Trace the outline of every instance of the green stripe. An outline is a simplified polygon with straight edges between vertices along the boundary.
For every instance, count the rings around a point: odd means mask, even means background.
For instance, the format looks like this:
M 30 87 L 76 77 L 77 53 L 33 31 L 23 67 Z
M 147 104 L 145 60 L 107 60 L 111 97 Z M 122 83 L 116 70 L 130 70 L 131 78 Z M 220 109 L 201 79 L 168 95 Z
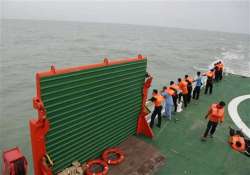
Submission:
M 82 163 L 90 159 L 100 156 L 100 153 L 108 147 L 114 146 L 125 140 L 128 136 L 136 133 L 137 119 L 141 109 L 142 97 L 142 89 L 144 82 L 147 60 L 141 60 L 139 61 L 96 68 L 48 77 L 41 78 L 41 97 L 43 101 L 50 124 L 50 128 L 46 136 L 46 149 L 52 159 L 55 163 L 53 169 L 53 174 L 68 167 L 73 161 L 77 160 Z

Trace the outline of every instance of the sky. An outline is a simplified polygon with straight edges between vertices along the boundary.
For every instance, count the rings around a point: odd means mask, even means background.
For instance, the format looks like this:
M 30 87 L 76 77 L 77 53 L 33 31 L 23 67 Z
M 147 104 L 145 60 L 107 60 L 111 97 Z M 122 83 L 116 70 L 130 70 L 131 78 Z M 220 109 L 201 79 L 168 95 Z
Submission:
M 85 0 L 31 0 L 27 1 L 23 0 L 2 0 L 1 9 L 3 18 L 27 19 L 44 20 L 76 21 L 87 22 L 116 23 L 159 26 L 160 26 L 195 29 L 219 31 L 238 33 L 246 33 L 250 34 L 250 0 L 240 1 L 216 0 L 208 0 L 204 1 L 200 0 L 167 0 L 163 1 L 143 0 L 131 1 L 133 0 L 117 0 L 115 1 L 105 0 L 100 1 L 92 0 L 93 1 Z

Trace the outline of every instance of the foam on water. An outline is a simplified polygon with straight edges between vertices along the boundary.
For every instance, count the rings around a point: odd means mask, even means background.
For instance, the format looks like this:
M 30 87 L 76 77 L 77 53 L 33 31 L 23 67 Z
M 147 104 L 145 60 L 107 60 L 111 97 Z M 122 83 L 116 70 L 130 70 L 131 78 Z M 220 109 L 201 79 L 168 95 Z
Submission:
M 221 56 L 219 57 L 215 57 L 216 61 L 217 59 L 221 59 L 224 63 L 226 66 L 225 72 L 226 71 L 230 73 L 236 74 L 244 76 L 250 77 L 250 58 L 248 58 L 249 56 L 249 50 L 246 50 L 243 45 L 237 45 L 236 48 L 238 49 L 231 49 L 229 50 L 223 49 L 223 52 L 221 52 Z
M 227 51 L 227 49 L 223 47 L 221 49 L 222 52 L 218 55 L 220 56 L 215 56 L 212 62 L 206 67 L 201 67 L 193 66 L 194 69 L 198 71 L 205 71 L 214 67 L 214 64 L 220 61 L 225 64 L 225 72 L 240 75 L 250 77 L 250 58 L 248 59 L 249 54 L 244 53 L 243 48 L 244 50 L 244 46 L 240 45 L 237 45 L 237 50 L 233 50 L 233 49 Z

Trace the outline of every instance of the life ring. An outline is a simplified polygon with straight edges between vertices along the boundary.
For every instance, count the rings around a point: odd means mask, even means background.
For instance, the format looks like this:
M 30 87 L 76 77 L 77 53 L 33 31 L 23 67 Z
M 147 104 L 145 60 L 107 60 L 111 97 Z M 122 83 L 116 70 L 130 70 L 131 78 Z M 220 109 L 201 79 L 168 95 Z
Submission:
M 118 148 L 109 148 L 105 150 L 102 155 L 102 159 L 106 162 L 111 165 L 116 165 L 120 163 L 124 160 L 125 157 L 123 151 Z M 110 158 L 110 154 L 116 154 L 116 156 L 117 158 L 113 160 L 111 159 Z
M 95 159 L 97 160 L 92 160 L 87 162 L 86 169 L 86 175 L 107 175 L 109 169 L 108 165 L 105 161 L 100 159 Z M 92 169 L 94 165 L 98 165 L 102 166 L 102 170 L 103 168 L 102 172 L 93 172 Z

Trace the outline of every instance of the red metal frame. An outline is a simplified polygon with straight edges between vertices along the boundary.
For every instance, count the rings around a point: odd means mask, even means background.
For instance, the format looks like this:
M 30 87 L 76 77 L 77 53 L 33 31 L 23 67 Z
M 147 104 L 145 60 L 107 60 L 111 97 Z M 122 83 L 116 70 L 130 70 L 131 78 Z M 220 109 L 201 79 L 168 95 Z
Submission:
M 58 75 L 63 74 L 70 73 L 78 71 L 91 69 L 95 68 L 108 66 L 125 63 L 138 61 L 144 59 L 145 59 L 145 57 L 141 55 L 136 56 L 138 57 L 132 58 L 125 58 L 113 61 L 111 61 L 106 58 L 104 60 L 102 63 L 100 63 L 89 65 L 80 66 L 68 68 L 60 69 L 56 69 L 54 65 L 51 66 L 51 70 L 49 71 L 40 72 L 36 73 L 36 82 L 37 92 L 37 96 L 40 100 L 40 80 L 42 77 L 46 77 Z
M 62 69 L 56 69 L 54 65 L 51 66 L 51 70 L 49 71 L 40 72 L 36 73 L 36 88 L 37 90 L 36 97 L 33 98 L 33 107 L 37 110 L 38 114 L 38 119 L 30 120 L 30 128 L 32 148 L 33 158 L 34 171 L 35 175 L 52 175 L 52 170 L 44 162 L 46 153 L 46 149 L 45 136 L 50 128 L 48 120 L 46 118 L 46 111 L 44 107 L 43 103 L 41 99 L 40 86 L 40 81 L 42 77 L 48 77 L 62 74 L 75 72 L 77 71 L 90 69 L 107 66 L 125 63 L 139 61 L 145 59 L 142 55 L 138 55 L 138 56 L 134 58 L 130 58 L 122 59 L 114 61 L 109 61 L 106 57 L 102 63 L 83 66 L 74 67 Z M 138 119 L 137 133 L 144 134 L 149 137 L 153 137 L 152 131 L 148 125 L 145 116 L 144 107 L 147 97 L 147 92 L 152 80 L 152 76 L 151 79 L 147 80 L 144 86 L 143 93 L 142 111 Z
M 145 106 L 146 106 L 147 97 L 149 88 L 150 88 L 153 78 L 150 74 L 146 81 L 143 88 L 143 93 L 142 108 L 138 118 L 137 130 L 137 134 L 143 134 L 148 137 L 153 138 L 154 135 L 152 130 L 149 126 L 147 122 L 146 117 L 148 115 L 148 111 Z

